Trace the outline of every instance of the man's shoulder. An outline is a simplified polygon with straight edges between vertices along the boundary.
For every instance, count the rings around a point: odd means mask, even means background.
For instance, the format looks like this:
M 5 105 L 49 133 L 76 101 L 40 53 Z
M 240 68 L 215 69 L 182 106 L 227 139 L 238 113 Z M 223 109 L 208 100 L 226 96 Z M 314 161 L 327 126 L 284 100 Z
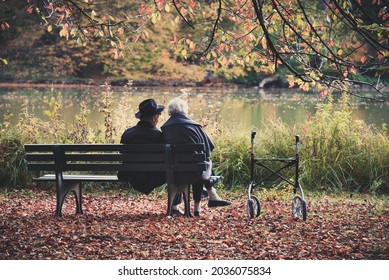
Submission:
M 154 127 L 147 127 L 139 125 L 135 126 L 127 129 L 122 135 L 121 140 L 120 142 L 124 144 L 132 144 L 153 143 L 163 143 L 163 135 L 161 131 Z

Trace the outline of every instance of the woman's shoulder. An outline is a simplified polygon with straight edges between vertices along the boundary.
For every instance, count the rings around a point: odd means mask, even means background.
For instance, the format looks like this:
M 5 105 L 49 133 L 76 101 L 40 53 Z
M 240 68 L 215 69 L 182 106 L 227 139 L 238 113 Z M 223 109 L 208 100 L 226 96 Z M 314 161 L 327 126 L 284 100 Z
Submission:
M 192 125 L 201 126 L 201 125 L 186 115 L 180 114 L 176 114 L 172 116 L 161 126 L 164 127 L 174 125 L 179 125 L 183 124 Z

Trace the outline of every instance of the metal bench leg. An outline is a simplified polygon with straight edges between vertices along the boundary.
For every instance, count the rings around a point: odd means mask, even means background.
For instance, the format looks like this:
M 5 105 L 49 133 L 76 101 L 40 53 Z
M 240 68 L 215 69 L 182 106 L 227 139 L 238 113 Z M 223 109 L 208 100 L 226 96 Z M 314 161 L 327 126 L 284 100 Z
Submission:
M 190 190 L 190 185 L 181 185 L 177 186 L 173 184 L 168 184 L 168 201 L 167 216 L 171 216 L 173 207 L 174 199 L 177 193 L 183 193 L 183 196 L 185 208 L 185 216 L 188 217 L 192 217 L 192 215 L 190 209 L 190 193 L 189 188 Z
M 82 202 L 81 189 L 82 185 L 81 182 L 77 182 L 65 183 L 63 181 L 59 181 L 58 183 L 57 181 L 57 199 L 56 212 L 56 216 L 62 217 L 62 210 L 63 204 L 67 195 L 69 192 L 73 192 L 75 196 L 76 208 L 76 214 L 82 214 Z
M 185 216 L 188 217 L 193 217 L 191 213 L 190 206 L 190 185 L 186 185 L 188 186 L 183 186 L 183 190 L 182 190 L 184 202 L 185 208 Z
M 83 214 L 82 209 L 82 191 L 81 193 L 82 183 L 80 182 L 74 187 L 73 191 L 75 195 L 76 205 L 76 214 Z
M 175 185 L 169 184 L 169 182 L 167 186 L 168 190 L 168 206 L 166 215 L 169 216 L 173 215 L 172 214 L 172 210 L 174 198 L 177 193 L 177 191 Z

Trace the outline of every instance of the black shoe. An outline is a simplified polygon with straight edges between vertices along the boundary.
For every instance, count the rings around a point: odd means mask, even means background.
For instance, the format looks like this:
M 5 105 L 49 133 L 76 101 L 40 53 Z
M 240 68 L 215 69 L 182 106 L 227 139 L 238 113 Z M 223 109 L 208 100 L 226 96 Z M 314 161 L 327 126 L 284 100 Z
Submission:
M 231 202 L 223 200 L 209 200 L 208 205 L 208 207 L 212 208 L 213 207 L 218 207 L 227 206 L 231 204 Z
M 200 216 L 201 212 L 199 211 L 194 211 L 194 216 Z
M 180 210 L 174 209 L 172 209 L 172 214 L 171 212 L 172 216 L 183 216 L 184 214 L 184 212 Z

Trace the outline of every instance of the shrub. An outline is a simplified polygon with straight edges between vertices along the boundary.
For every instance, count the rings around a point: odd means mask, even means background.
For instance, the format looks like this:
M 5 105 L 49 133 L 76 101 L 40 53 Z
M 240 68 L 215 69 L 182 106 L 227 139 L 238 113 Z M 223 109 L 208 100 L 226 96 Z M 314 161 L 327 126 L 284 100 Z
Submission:
M 20 139 L 20 134 L 13 132 L 9 132 L 6 134 L 2 134 L 0 138 L 0 186 L 4 185 L 7 186 L 16 187 L 20 188 L 26 186 L 26 185 L 30 178 L 30 176 L 28 173 L 25 159 L 24 155 L 24 151 L 22 143 Z
M 336 105 L 330 96 L 327 102 L 318 105 L 318 111 L 303 126 L 304 149 L 302 150 L 304 182 L 308 185 L 333 190 L 341 190 L 369 192 L 382 191 L 387 192 L 388 188 L 389 176 L 387 171 L 389 167 L 389 143 L 386 127 L 378 128 L 366 125 L 363 121 L 353 118 L 350 107 L 348 104 L 349 100 L 347 95 L 343 95 Z

